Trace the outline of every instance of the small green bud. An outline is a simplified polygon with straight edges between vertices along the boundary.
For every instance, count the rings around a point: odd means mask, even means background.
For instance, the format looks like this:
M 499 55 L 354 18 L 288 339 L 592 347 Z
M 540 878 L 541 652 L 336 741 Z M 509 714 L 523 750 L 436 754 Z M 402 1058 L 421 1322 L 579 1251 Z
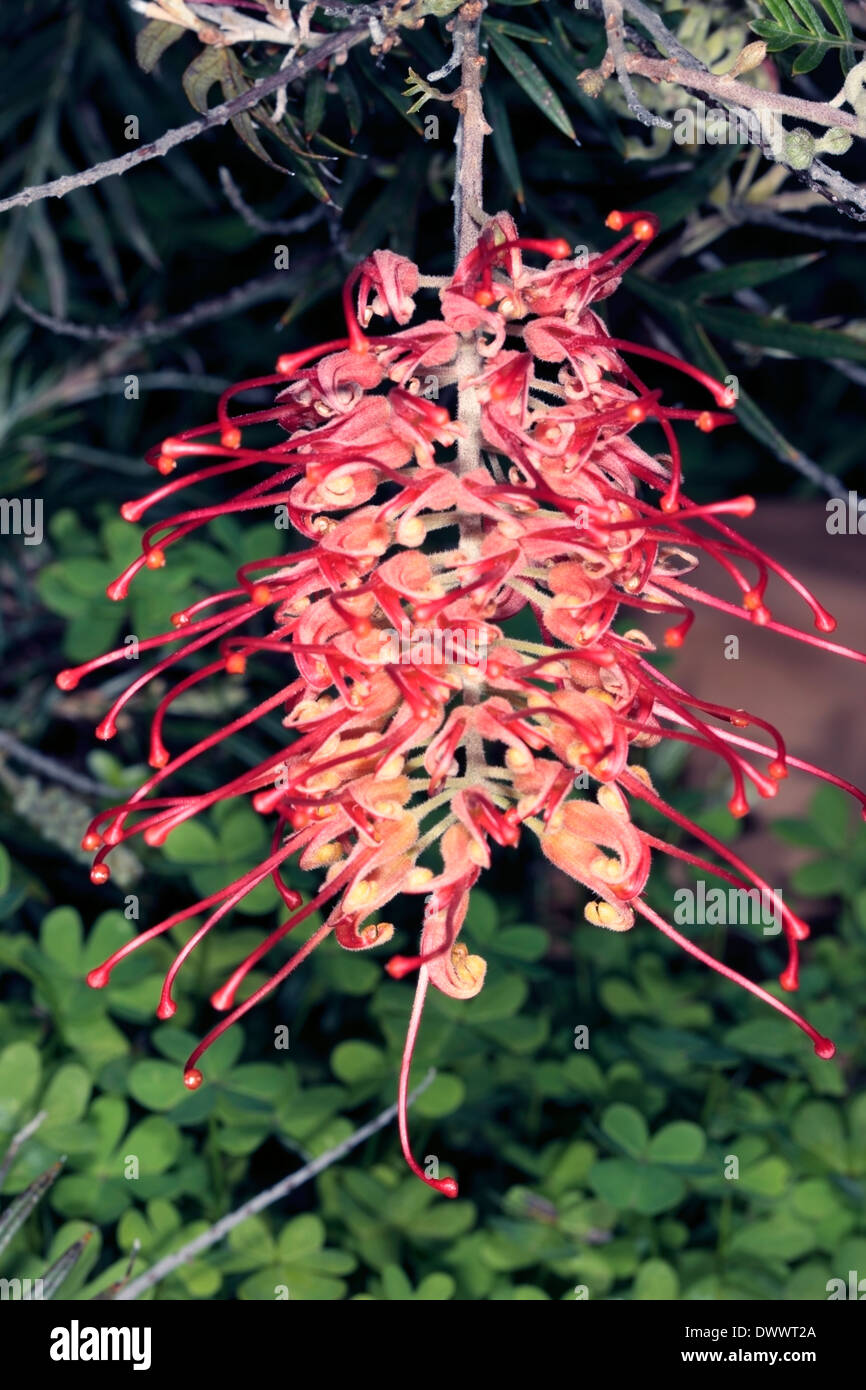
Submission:
M 827 130 L 825 134 L 817 143 L 816 148 L 817 152 L 825 153 L 837 156 L 844 155 L 850 148 L 853 142 L 853 137 L 850 132 L 838 127 L 834 127 Z
M 816 141 L 809 131 L 803 128 L 796 128 L 786 134 L 783 143 L 783 161 L 795 170 L 805 170 L 809 168 L 815 158 L 816 148 Z

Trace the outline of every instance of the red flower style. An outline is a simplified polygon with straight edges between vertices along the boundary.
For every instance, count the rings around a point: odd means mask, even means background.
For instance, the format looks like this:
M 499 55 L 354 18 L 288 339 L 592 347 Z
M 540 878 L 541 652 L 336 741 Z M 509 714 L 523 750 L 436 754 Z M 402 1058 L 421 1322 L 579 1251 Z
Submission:
M 657 915 L 643 898 L 653 849 L 770 896 L 783 921 L 788 953 L 780 984 L 797 988 L 798 945 L 809 929 L 736 854 L 664 801 L 631 753 L 668 737 L 716 752 L 731 769 L 733 816 L 747 813 L 746 781 L 767 798 L 792 766 L 844 787 L 866 805 L 866 797 L 842 780 L 789 755 L 777 729 L 759 716 L 696 698 L 650 664 L 651 642 L 640 629 L 613 630 L 628 611 L 671 614 L 666 644 L 680 646 L 701 603 L 864 662 L 864 655 L 774 622 L 764 597 L 771 571 L 802 595 L 821 635 L 835 622 L 792 576 L 726 525 L 725 515 L 749 516 L 753 498 L 695 506 L 682 491 L 677 421 L 709 431 L 731 422 L 732 393 L 694 367 L 611 335 L 591 306 L 609 295 L 657 230 L 650 214 L 613 213 L 607 225 L 624 235 L 605 253 L 575 261 L 566 242 L 521 239 L 509 215 L 498 214 L 440 292 L 441 317 L 409 326 L 421 278 L 413 263 L 388 251 L 376 252 L 353 272 L 344 291 L 347 336 L 279 359 L 275 374 L 233 386 L 219 401 L 217 421 L 166 440 L 146 456 L 165 481 L 121 512 L 131 522 L 197 482 L 243 473 L 243 483 L 228 503 L 179 511 L 145 530 L 141 554 L 108 590 L 118 600 L 140 569 L 162 567 L 171 548 L 217 516 L 283 508 L 308 548 L 242 565 L 234 590 L 206 597 L 172 618 L 173 630 L 139 645 L 167 653 L 117 699 L 96 731 L 107 740 L 133 694 L 195 652 L 210 655 L 163 696 L 152 720 L 149 780 L 124 804 L 98 814 L 85 838 L 95 883 L 107 880 L 110 849 L 136 835 L 159 846 L 176 826 L 229 797 L 245 797 L 275 825 L 270 856 L 235 881 L 144 931 L 88 976 L 91 986 L 104 987 L 116 965 L 143 943 L 204 914 L 166 976 L 157 1016 L 171 1017 L 175 976 L 205 935 L 256 885 L 271 878 L 286 905 L 286 916 L 233 973 L 211 1001 L 225 1015 L 189 1057 L 186 1085 L 200 1085 L 199 1058 L 217 1037 L 281 984 L 329 933 L 350 951 L 385 944 L 394 930 L 380 913 L 400 893 L 426 898 L 418 955 L 389 960 L 390 975 L 418 974 L 399 1087 L 399 1127 L 405 1158 L 418 1177 L 454 1197 L 456 1182 L 425 1177 L 411 1154 L 405 1117 L 409 1072 L 427 986 L 467 999 L 483 987 L 486 963 L 459 940 L 471 889 L 490 860 L 490 842 L 512 847 L 527 826 L 552 862 L 589 889 L 588 921 L 615 931 L 630 929 L 637 913 L 691 954 L 758 996 L 809 1034 L 820 1057 L 833 1056 L 833 1044 L 778 998 L 710 956 Z M 247 662 L 268 658 L 279 670 L 276 693 L 173 757 L 163 742 L 163 721 L 175 697 L 206 679 L 242 676 Z M 257 766 L 204 794 L 168 793 L 169 778 L 272 712 L 280 712 L 287 737 Z M 667 408 L 626 362 L 634 354 L 677 366 L 710 394 L 712 409 Z M 322 908 L 326 920 L 273 976 L 237 1003 L 245 979 L 294 928 Z M 714 852 L 724 868 L 637 828 L 630 815 L 634 802 L 649 804 Z M 720 564 L 740 592 L 741 605 L 711 597 L 686 581 L 696 550 Z M 307 903 L 283 882 L 281 868 L 290 857 L 324 873 L 319 890 Z M 630 435 L 644 420 L 659 425 L 667 452 L 652 457 Z M 252 387 L 276 389 L 273 406 L 233 412 L 237 396 Z M 537 642 L 509 636 L 508 619 L 528 606 L 537 623 Z M 125 654 L 117 650 L 57 677 L 62 690 Z M 459 418 L 423 393 L 433 376 L 441 390 L 458 384 Z M 393 634 L 428 641 L 419 660 L 395 656 Z M 390 316 L 401 327 L 387 334 L 367 333 L 374 317 Z M 594 798 L 575 788 L 579 772 L 596 784 Z M 546 269 L 528 267 L 523 254 L 544 256 Z M 744 736 L 751 724 L 769 743 Z M 446 655 L 431 640 L 449 636 Z

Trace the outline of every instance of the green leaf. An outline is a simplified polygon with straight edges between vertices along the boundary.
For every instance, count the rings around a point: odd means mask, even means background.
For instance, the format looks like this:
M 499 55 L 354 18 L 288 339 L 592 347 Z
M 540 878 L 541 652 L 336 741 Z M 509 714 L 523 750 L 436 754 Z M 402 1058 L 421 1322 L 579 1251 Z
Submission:
M 504 928 L 498 932 L 492 945 L 493 949 L 511 958 L 529 963 L 537 962 L 543 958 L 549 946 L 549 938 L 547 933 L 539 927 L 518 925 Z
M 123 1140 L 121 1152 L 117 1157 L 118 1166 L 117 1177 L 123 1178 L 122 1166 L 128 1155 L 138 1159 L 141 1177 L 163 1173 L 175 1162 L 179 1153 L 181 1139 L 177 1127 L 162 1117 L 151 1116 L 132 1128 Z
M 413 1296 L 415 1301 L 445 1301 L 450 1299 L 454 1296 L 456 1289 L 456 1282 L 450 1275 L 440 1272 L 432 1272 L 422 1279 Z
M 664 1168 L 651 1167 L 626 1158 L 602 1160 L 594 1165 L 589 1176 L 591 1184 L 600 1197 L 619 1210 L 634 1210 L 644 1215 L 653 1216 L 679 1205 L 686 1192 L 685 1184 L 679 1176 Z
M 730 1247 L 732 1251 L 750 1256 L 759 1261 L 777 1260 L 790 1261 L 800 1258 L 815 1247 L 815 1238 L 812 1228 L 786 1213 L 782 1212 L 762 1221 L 751 1222 L 735 1231 L 730 1241 Z
M 866 341 L 844 332 L 826 329 L 752 313 L 736 308 L 695 305 L 693 311 L 698 322 L 710 332 L 736 342 L 784 351 L 796 357 L 818 358 L 824 360 L 841 359 L 866 362 Z
M 315 70 L 306 77 L 303 123 L 306 136 L 309 140 L 316 134 L 322 123 L 325 113 L 327 96 L 324 78 L 320 72 Z
M 137 1102 L 149 1110 L 158 1111 L 169 1110 L 187 1097 L 188 1093 L 183 1084 L 183 1074 L 180 1068 L 169 1062 L 156 1059 L 145 1059 L 135 1064 L 129 1073 L 128 1084 L 129 1092 Z
M 415 1112 L 426 1118 L 439 1118 L 449 1114 L 458 1109 L 465 1099 L 465 1085 L 457 1076 L 439 1072 L 428 1088 L 418 1098 L 414 1105 Z
M 792 65 L 792 74 L 796 76 L 805 74 L 814 70 L 822 61 L 829 49 L 825 43 L 817 42 L 806 47 L 797 55 Z
M 525 206 L 525 197 L 518 159 L 514 144 L 506 106 L 495 85 L 491 83 L 485 91 L 484 96 L 487 120 L 491 128 L 491 136 L 494 150 L 500 166 L 520 206 Z
M 491 18 L 486 15 L 482 21 L 482 27 L 486 30 L 498 34 L 504 34 L 528 42 L 547 44 L 551 41 L 544 35 L 523 25 L 510 21 Z
M 9 1044 L 0 1055 L 0 1128 L 9 1128 L 22 1107 L 36 1095 L 41 1075 L 41 1061 L 38 1049 L 30 1042 L 20 1041 Z
M 640 1157 L 646 1153 L 649 1137 L 646 1122 L 642 1114 L 632 1106 L 616 1102 L 605 1110 L 601 1119 L 601 1127 L 605 1134 L 623 1149 L 626 1153 L 635 1158 Z
M 763 1057 L 781 1057 L 790 1055 L 797 1047 L 799 1040 L 795 1031 L 788 1024 L 772 1019 L 755 1019 L 728 1030 L 724 1036 L 725 1043 L 748 1054 Z
M 836 851 L 844 850 L 848 841 L 851 822 L 851 808 L 848 796 L 836 787 L 830 786 L 821 786 L 813 797 L 809 809 L 809 820 L 816 834 L 829 849 Z
M 824 25 L 810 0 L 786 0 L 791 9 L 801 21 L 806 31 L 816 36 L 822 36 L 825 32 Z
M 285 1225 L 278 1239 L 278 1250 L 281 1259 L 287 1262 L 303 1261 L 315 1252 L 321 1250 L 325 1243 L 326 1234 L 324 1225 L 320 1218 L 313 1214 L 304 1214 L 293 1219 Z
M 641 1265 L 637 1273 L 632 1290 L 632 1297 L 637 1300 L 666 1301 L 676 1300 L 679 1295 L 679 1282 L 676 1272 L 672 1266 L 662 1259 L 651 1259 Z
M 386 1075 L 388 1070 L 384 1053 L 378 1048 L 366 1042 L 349 1040 L 338 1045 L 331 1054 L 331 1067 L 338 1079 L 349 1085 L 372 1080 L 378 1080 Z
M 77 1120 L 84 1114 L 91 1093 L 92 1085 L 90 1076 L 86 1069 L 73 1061 L 60 1067 L 54 1075 L 40 1102 L 40 1108 L 47 1112 L 42 1131 Z
M 62 966 L 70 975 L 79 973 L 83 944 L 83 931 L 80 915 L 72 907 L 60 907 L 47 914 L 43 919 L 40 930 L 40 943 L 42 951 L 56 964 Z
M 166 859 L 173 863 L 188 865 L 221 865 L 225 862 L 223 853 L 211 831 L 198 821 L 189 820 L 176 827 L 166 838 L 162 851 Z
M 807 896 L 821 897 L 843 892 L 850 878 L 850 870 L 845 861 L 834 858 L 816 859 L 798 867 L 792 876 L 792 883 L 796 891 Z
M 140 30 L 136 36 L 136 58 L 139 66 L 148 74 L 153 71 L 164 52 L 187 32 L 182 26 L 158 20 L 152 20 Z
M 230 67 L 229 49 L 210 45 L 205 47 L 189 65 L 183 75 L 181 84 L 193 108 L 203 115 L 208 111 L 208 95 L 213 86 L 218 83 L 222 86 L 229 81 Z
M 801 1147 L 821 1158 L 832 1172 L 845 1172 L 848 1166 L 847 1156 L 848 1148 L 840 1111 L 829 1102 L 814 1101 L 807 1103 L 799 1109 L 793 1121 L 792 1130 L 793 1137 Z
M 577 141 L 574 129 L 562 103 L 538 67 L 516 44 L 502 34 L 492 31 L 490 35 L 491 47 L 512 77 L 551 122 L 572 141 Z
M 679 1164 L 692 1164 L 698 1162 L 703 1156 L 706 1144 L 705 1134 L 699 1126 L 687 1121 L 674 1121 L 664 1126 L 654 1134 L 649 1144 L 648 1157 L 653 1162 Z
M 795 272 L 822 258 L 819 254 L 807 254 L 769 260 L 742 261 L 736 264 L 693 276 L 679 283 L 676 288 L 678 295 L 688 301 L 731 294 L 747 288 L 753 288 Z
M 467 1231 L 475 1223 L 475 1206 L 471 1202 L 459 1200 L 439 1202 L 419 1214 L 412 1222 L 411 1233 L 414 1239 L 432 1239 L 453 1240 Z

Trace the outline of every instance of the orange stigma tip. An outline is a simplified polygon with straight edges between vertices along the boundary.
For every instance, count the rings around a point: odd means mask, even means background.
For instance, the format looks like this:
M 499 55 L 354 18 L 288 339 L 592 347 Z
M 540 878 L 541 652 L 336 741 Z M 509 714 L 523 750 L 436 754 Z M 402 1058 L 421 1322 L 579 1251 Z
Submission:
M 696 418 L 695 423 L 698 429 L 707 433 L 713 431 L 715 427 L 715 421 L 711 412 L 707 411 L 702 411 Z
M 165 563 L 165 555 L 162 549 L 157 547 L 150 550 L 146 553 L 145 560 L 146 567 L 153 570 L 164 567 Z
M 475 292 L 473 297 L 476 304 L 482 307 L 488 307 L 494 303 L 494 296 L 491 290 L 484 289 L 480 289 Z
M 284 354 L 277 359 L 276 366 L 277 373 L 281 375 L 290 375 L 294 370 L 295 357 L 290 354 Z
M 415 968 L 415 963 L 411 958 L 397 955 L 393 957 L 386 963 L 385 970 L 394 980 L 401 980 Z
M 664 642 L 666 646 L 673 648 L 680 648 L 683 644 L 684 638 L 682 633 L 676 629 L 670 629 L 664 635 Z
M 672 513 L 678 509 L 679 503 L 677 495 L 673 493 L 665 493 L 660 499 L 659 505 L 662 511 L 666 513 Z
M 230 449 L 236 449 L 240 446 L 242 437 L 239 428 L 233 427 L 223 431 L 220 437 L 220 441 L 223 447 Z
M 138 518 L 138 504 L 133 502 L 128 502 L 121 505 L 120 509 L 120 514 L 123 519 L 129 522 L 135 522 Z
M 736 818 L 741 818 L 748 814 L 749 808 L 747 801 L 742 798 L 732 798 L 728 803 L 728 808 L 731 814 Z
M 104 988 L 109 983 L 110 973 L 105 966 L 100 966 L 89 972 L 86 977 L 86 982 L 89 987 L 96 989 Z
M 102 844 L 102 838 L 96 831 L 91 831 L 84 836 L 81 842 L 81 849 L 87 852 L 95 852 Z
M 432 413 L 432 417 L 435 422 L 440 425 L 444 425 L 450 422 L 451 417 L 448 411 L 445 407 L 436 407 Z
M 184 1072 L 183 1082 L 186 1088 L 193 1091 L 198 1089 L 201 1085 L 203 1081 L 203 1075 L 198 1069 L 193 1068 Z
M 243 655 L 236 653 L 229 656 L 226 661 L 226 670 L 229 674 L 240 675 L 244 673 L 246 669 L 246 660 Z
M 604 225 L 609 229 L 616 231 L 622 231 L 624 224 L 623 214 L 619 210 L 614 210 L 609 213 Z
M 782 780 L 788 777 L 788 770 L 786 765 L 780 760 L 774 760 L 769 764 L 768 771 L 768 775 L 776 780 Z
M 653 222 L 648 219 L 640 219 L 634 223 L 632 230 L 632 236 L 638 241 L 643 241 L 647 242 L 653 239 L 656 234 L 656 228 Z
M 55 683 L 60 690 L 69 692 L 78 686 L 78 677 L 72 670 L 62 670 L 55 676 Z
M 642 423 L 646 418 L 646 408 L 638 404 L 633 404 L 628 407 L 626 413 L 628 420 L 633 423 Z
M 255 604 L 261 607 L 265 606 L 271 602 L 271 591 L 267 585 L 261 584 L 254 587 L 251 594 L 252 600 Z
M 166 453 L 159 456 L 156 465 L 157 471 L 166 476 L 175 470 L 177 466 L 177 461 Z
M 93 866 L 90 872 L 90 878 L 93 883 L 97 885 L 105 884 L 110 879 L 110 869 L 104 864 L 100 863 Z
M 161 769 L 165 767 L 170 760 L 170 756 L 164 748 L 152 751 L 148 759 L 148 765 L 155 769 Z
M 172 615 L 170 619 L 172 626 L 179 627 L 187 625 L 190 620 L 187 614 L 183 612 L 179 612 Z
M 815 1041 L 814 1050 L 817 1056 L 824 1060 L 828 1060 L 834 1057 L 836 1050 L 835 1045 L 830 1039 L 824 1038 L 820 1038 Z
M 560 260 L 568 258 L 571 254 L 571 245 L 563 238 L 558 238 L 550 242 L 548 249 L 551 258 Z

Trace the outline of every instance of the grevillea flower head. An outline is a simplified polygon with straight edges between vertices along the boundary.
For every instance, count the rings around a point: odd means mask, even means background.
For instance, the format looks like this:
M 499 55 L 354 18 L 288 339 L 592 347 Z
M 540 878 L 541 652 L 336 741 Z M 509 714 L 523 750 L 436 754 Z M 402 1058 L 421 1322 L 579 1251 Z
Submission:
M 394 929 L 382 914 L 399 894 L 424 902 L 417 953 L 388 960 L 392 977 L 418 976 L 399 1085 L 399 1126 L 404 1155 L 417 1176 L 452 1197 L 456 1182 L 425 1177 L 412 1155 L 406 1126 L 409 1071 L 427 989 L 468 1000 L 483 988 L 486 963 L 460 939 L 471 889 L 490 862 L 491 845 L 514 846 L 527 830 L 550 861 L 588 889 L 587 920 L 615 932 L 632 929 L 638 914 L 681 947 L 798 1024 L 824 1058 L 834 1046 L 779 998 L 714 959 L 661 918 L 643 898 L 653 850 L 771 896 L 788 941 L 781 986 L 796 989 L 798 948 L 809 929 L 734 852 L 662 799 L 635 753 L 669 738 L 714 751 L 731 771 L 733 816 L 747 812 L 747 784 L 767 798 L 794 766 L 865 797 L 849 784 L 788 754 L 781 736 L 766 719 L 690 695 L 649 661 L 654 645 L 635 622 L 644 612 L 669 614 L 666 644 L 680 646 L 701 603 L 863 662 L 865 657 L 827 640 L 835 622 L 797 580 L 727 525 L 754 510 L 749 496 L 698 507 L 683 493 L 677 423 L 710 432 L 731 422 L 732 392 L 690 364 L 611 336 L 593 305 L 609 296 L 658 228 L 650 214 L 613 213 L 607 225 L 622 236 L 606 252 L 581 260 L 564 241 L 525 240 L 505 213 L 488 220 L 475 247 L 439 289 L 439 315 L 413 322 L 422 280 L 415 264 L 389 251 L 377 251 L 351 273 L 344 292 L 346 337 L 281 357 L 273 374 L 233 386 L 219 401 L 217 420 L 166 440 L 146 456 L 164 481 L 121 511 L 130 522 L 171 504 L 191 485 L 225 477 L 238 485 L 230 501 L 176 510 L 145 529 L 141 554 L 108 590 L 120 600 L 139 571 L 169 563 L 173 548 L 216 517 L 284 508 L 304 547 L 242 565 L 233 590 L 207 596 L 172 618 L 173 629 L 139 645 L 165 654 L 118 697 L 96 731 L 105 740 L 134 694 L 193 654 L 207 655 L 162 696 L 151 723 L 151 778 L 123 804 L 98 814 L 83 843 L 95 853 L 92 879 L 105 882 L 111 849 L 137 835 L 156 847 L 178 826 L 228 798 L 243 797 L 274 826 L 270 855 L 231 883 L 140 933 L 88 976 L 97 989 L 128 954 L 180 924 L 203 917 L 167 972 L 157 1016 L 172 1017 L 175 977 L 205 937 L 257 885 L 271 879 L 286 908 L 284 917 L 211 999 L 223 1016 L 188 1058 L 186 1085 L 202 1083 L 198 1062 L 213 1041 L 282 983 L 328 935 L 350 951 L 385 945 Z M 275 671 L 275 692 L 196 743 L 172 754 L 164 741 L 164 719 L 178 695 L 205 681 L 240 678 L 251 661 Z M 276 713 L 287 733 L 260 763 L 212 790 L 190 794 L 177 784 L 185 767 Z M 667 407 L 629 364 L 634 355 L 677 366 L 710 401 L 693 409 Z M 811 610 L 818 636 L 775 623 L 765 597 L 771 572 L 794 588 Z M 324 922 L 268 980 L 237 1002 L 248 975 L 299 925 L 320 911 Z M 637 827 L 631 812 L 643 803 L 716 853 L 720 866 Z M 723 568 L 739 603 L 709 596 L 686 580 L 700 553 Z M 291 857 L 323 878 L 308 902 L 283 882 L 283 867 Z M 57 677 L 62 690 L 125 654 L 117 650 Z M 648 454 L 631 435 L 645 421 L 659 428 L 664 452 Z M 537 640 L 517 639 L 508 623 L 522 609 L 534 617 Z M 272 404 L 245 409 L 237 399 L 252 388 L 271 390 Z

